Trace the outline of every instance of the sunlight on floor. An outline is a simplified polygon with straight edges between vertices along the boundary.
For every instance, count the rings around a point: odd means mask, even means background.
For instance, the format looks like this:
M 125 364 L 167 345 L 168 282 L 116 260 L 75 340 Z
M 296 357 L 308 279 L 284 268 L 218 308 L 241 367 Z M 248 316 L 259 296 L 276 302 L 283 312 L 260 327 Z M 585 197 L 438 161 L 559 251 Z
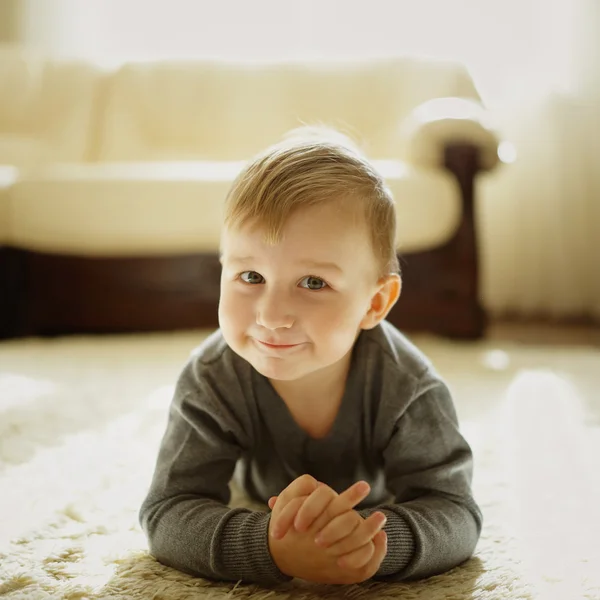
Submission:
M 20 409 L 25 407 L 40 397 L 52 394 L 55 390 L 56 386 L 52 381 L 29 377 L 15 373 L 0 372 L 0 413 L 5 410 L 17 407 Z
M 169 406 L 175 391 L 175 385 L 166 385 L 158 388 L 148 395 L 146 401 L 148 408 L 155 410 L 166 410 Z
M 10 519 L 3 519 L 0 531 L 0 549 L 13 537 L 41 526 L 50 515 L 56 511 L 63 513 L 75 521 L 84 522 L 89 518 L 83 507 L 99 504 L 97 498 L 92 502 L 86 502 L 86 496 L 104 494 L 101 505 L 104 512 L 111 515 L 111 525 L 123 525 L 115 522 L 125 505 L 135 510 L 141 501 L 139 482 L 140 472 L 149 477 L 156 457 L 155 453 L 166 422 L 166 410 L 170 402 L 174 387 L 167 385 L 157 388 L 141 400 L 141 404 L 146 410 L 135 410 L 119 417 L 106 424 L 62 437 L 59 445 L 48 447 L 38 447 L 34 457 L 22 464 L 6 465 L 0 473 L 0 515 L 11 515 Z M 118 471 L 130 469 L 134 458 L 137 469 L 136 476 L 109 492 L 103 492 L 104 483 L 108 489 L 108 483 Z M 144 427 L 152 430 L 153 443 L 149 448 L 126 443 L 135 437 L 137 432 Z M 164 422 L 155 423 L 154 416 L 155 410 L 165 416 Z M 125 457 L 121 451 L 127 445 L 128 452 Z
M 525 565 L 542 598 L 583 598 L 586 570 L 590 561 L 598 560 L 597 539 L 598 528 L 597 515 L 598 500 L 590 478 L 590 449 L 588 433 L 584 425 L 584 414 L 581 399 L 572 383 L 556 372 L 545 370 L 523 370 L 518 373 L 508 388 L 506 398 L 506 446 L 508 465 L 512 473 L 512 482 L 515 488 L 514 509 L 521 540 Z
M 481 362 L 486 367 L 495 371 L 503 371 L 509 368 L 510 364 L 510 356 L 506 351 L 497 349 L 495 350 L 489 350 L 483 353 Z

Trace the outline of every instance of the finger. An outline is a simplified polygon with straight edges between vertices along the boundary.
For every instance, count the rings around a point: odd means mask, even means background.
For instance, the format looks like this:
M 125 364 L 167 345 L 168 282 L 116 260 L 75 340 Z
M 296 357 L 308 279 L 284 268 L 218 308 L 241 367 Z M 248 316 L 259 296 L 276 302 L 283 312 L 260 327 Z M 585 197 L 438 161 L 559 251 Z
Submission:
M 317 537 L 320 541 L 319 545 L 323 547 L 328 547 L 330 553 L 337 556 L 341 556 L 361 547 L 371 541 L 378 532 L 385 526 L 387 519 L 385 514 L 381 512 L 375 512 L 366 519 L 362 519 L 355 511 L 355 514 L 359 516 L 360 520 L 357 527 L 353 528 L 348 535 L 344 536 L 342 530 L 342 525 L 337 526 L 337 519 L 342 519 L 344 515 L 331 522 Z
M 315 521 L 315 528 L 318 533 L 333 519 L 339 515 L 352 509 L 362 501 L 370 493 L 370 487 L 368 483 L 363 481 L 359 481 L 351 486 L 343 492 L 329 504 L 325 512 Z
M 368 543 L 356 549 L 352 552 L 338 558 L 337 562 L 339 567 L 351 569 L 360 569 L 366 566 L 372 558 L 375 552 L 375 547 L 373 542 L 369 541 Z
M 267 503 L 270 509 L 272 510 L 276 503 L 279 497 L 280 496 L 275 495 L 275 496 L 270 497 Z M 326 485 L 318 481 L 318 486 L 319 486 Z
M 382 530 L 376 534 L 376 535 L 373 539 L 374 549 L 374 553 L 369 564 L 370 568 L 372 569 L 372 573 L 369 577 L 376 573 L 380 566 L 387 553 L 387 540 L 388 540 L 386 532 Z
M 357 569 L 362 582 L 376 574 L 381 564 L 387 553 L 387 536 L 385 531 L 380 531 L 373 539 L 374 550 L 373 555 L 369 562 L 364 567 Z
M 381 564 L 387 553 L 387 537 L 384 531 L 380 531 L 373 539 L 371 543 L 373 547 L 373 553 L 371 559 L 362 567 L 353 569 L 346 567 L 341 567 L 342 571 L 341 577 L 337 577 L 335 583 L 341 583 L 352 584 L 364 582 L 374 576 L 379 569 Z M 341 557 L 336 561 L 339 564 Z
M 361 523 L 364 519 L 355 511 L 351 510 L 334 518 L 319 532 L 315 538 L 315 542 L 319 547 L 326 548 L 333 547 L 338 542 L 350 536 Z M 348 553 L 356 548 L 348 548 Z M 343 552 L 335 554 L 341 556 Z M 371 540 L 366 540 L 365 543 Z
M 278 497 L 277 507 L 280 511 L 292 498 L 300 496 L 308 496 L 317 488 L 318 484 L 317 480 L 313 477 L 307 474 L 304 474 L 293 481 L 280 493 Z
M 284 508 L 276 515 L 272 513 L 272 521 L 270 529 L 272 537 L 276 539 L 280 539 L 284 537 L 291 527 L 299 509 L 308 497 L 305 496 L 296 498 L 292 498 Z
M 297 531 L 302 532 L 307 531 L 315 520 L 318 517 L 324 512 L 327 507 L 337 496 L 336 492 L 326 485 L 320 485 L 308 498 L 302 505 L 294 521 L 294 526 Z

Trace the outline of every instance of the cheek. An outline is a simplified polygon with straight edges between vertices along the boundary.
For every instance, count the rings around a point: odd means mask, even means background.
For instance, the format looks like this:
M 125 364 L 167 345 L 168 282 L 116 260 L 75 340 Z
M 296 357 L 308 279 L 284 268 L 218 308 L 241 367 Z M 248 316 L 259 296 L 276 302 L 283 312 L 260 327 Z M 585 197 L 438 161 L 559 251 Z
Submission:
M 325 332 L 329 335 L 339 335 L 344 336 L 348 330 L 353 331 L 363 317 L 362 305 L 359 306 L 355 298 L 340 298 L 338 301 L 330 303 L 323 310 L 318 311 L 316 321 L 318 330 Z
M 247 297 L 232 290 L 226 286 L 221 288 L 221 290 L 218 313 L 220 326 L 225 330 L 234 330 L 242 325 L 247 323 L 252 311 L 252 304 Z

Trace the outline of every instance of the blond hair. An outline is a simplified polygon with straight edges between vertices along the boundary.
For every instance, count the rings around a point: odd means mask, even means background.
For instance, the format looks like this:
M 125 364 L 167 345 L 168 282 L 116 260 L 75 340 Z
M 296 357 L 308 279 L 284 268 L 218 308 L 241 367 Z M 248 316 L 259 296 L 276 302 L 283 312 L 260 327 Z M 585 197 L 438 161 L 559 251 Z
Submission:
M 268 148 L 248 163 L 232 184 L 225 202 L 225 227 L 239 227 L 249 223 L 264 227 L 266 243 L 278 243 L 287 220 L 298 209 L 333 200 L 344 202 L 343 208 L 350 214 L 358 208 L 361 220 L 366 222 L 381 275 L 400 272 L 396 248 L 396 216 L 394 200 L 382 177 L 348 137 L 336 130 L 321 126 L 306 126 L 291 131 L 282 141 Z

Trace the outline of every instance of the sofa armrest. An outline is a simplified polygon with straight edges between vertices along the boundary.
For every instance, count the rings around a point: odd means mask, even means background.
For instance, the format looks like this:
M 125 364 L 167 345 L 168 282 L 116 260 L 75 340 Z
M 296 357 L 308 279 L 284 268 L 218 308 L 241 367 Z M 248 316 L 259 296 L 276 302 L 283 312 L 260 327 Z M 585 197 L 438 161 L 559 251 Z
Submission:
M 0 164 L 0 247 L 10 244 L 11 238 L 11 217 L 9 199 L 9 188 L 16 182 L 18 175 L 18 169 L 13 166 Z M 0 290 L 3 288 L 0 284 Z
M 479 102 L 461 98 L 451 97 L 449 98 L 437 98 L 424 102 L 413 110 L 402 124 L 401 133 L 405 161 L 415 165 L 427 167 L 444 166 L 445 148 L 450 144 L 472 145 L 478 149 L 478 168 L 482 170 L 491 170 L 499 160 L 498 154 L 499 136 L 490 123 L 489 113 Z

